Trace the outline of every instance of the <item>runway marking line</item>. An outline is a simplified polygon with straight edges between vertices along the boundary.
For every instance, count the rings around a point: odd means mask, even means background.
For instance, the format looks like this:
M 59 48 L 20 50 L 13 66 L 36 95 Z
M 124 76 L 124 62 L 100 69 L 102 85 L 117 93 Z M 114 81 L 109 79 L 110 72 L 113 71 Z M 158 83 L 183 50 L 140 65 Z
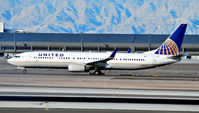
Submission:
M 161 75 L 151 75 L 154 77 L 159 77 Z

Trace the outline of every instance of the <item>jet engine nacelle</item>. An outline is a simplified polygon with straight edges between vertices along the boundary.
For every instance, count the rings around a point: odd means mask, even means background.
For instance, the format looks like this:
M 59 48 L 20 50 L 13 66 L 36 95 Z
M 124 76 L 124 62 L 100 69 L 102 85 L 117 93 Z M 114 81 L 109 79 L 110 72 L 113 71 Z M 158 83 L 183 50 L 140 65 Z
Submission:
M 79 64 L 71 64 L 68 66 L 68 70 L 72 72 L 85 72 L 86 70 L 85 65 Z

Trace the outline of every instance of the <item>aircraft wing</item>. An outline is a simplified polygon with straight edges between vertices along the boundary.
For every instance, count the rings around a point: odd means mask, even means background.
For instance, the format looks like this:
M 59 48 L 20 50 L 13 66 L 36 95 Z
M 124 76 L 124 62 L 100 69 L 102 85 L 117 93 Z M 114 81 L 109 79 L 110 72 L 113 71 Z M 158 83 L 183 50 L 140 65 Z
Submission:
M 111 60 L 115 57 L 117 50 L 117 48 L 116 48 L 109 57 L 105 59 L 92 62 L 86 63 L 86 65 L 95 66 L 101 66 L 102 64 L 106 64 L 107 62 L 107 61 Z

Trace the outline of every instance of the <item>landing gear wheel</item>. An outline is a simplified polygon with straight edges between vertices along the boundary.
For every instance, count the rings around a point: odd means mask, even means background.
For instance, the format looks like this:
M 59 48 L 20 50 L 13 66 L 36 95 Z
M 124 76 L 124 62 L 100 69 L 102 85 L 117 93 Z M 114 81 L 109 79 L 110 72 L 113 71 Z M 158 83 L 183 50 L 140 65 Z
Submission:
M 97 71 L 96 72 L 95 70 L 94 75 L 103 75 L 103 73 L 99 70 Z
M 89 71 L 89 75 L 94 75 L 94 73 L 90 72 Z
M 93 73 L 93 71 L 89 72 L 89 75 L 104 75 L 106 73 L 103 73 L 100 69 L 96 68 L 95 69 Z

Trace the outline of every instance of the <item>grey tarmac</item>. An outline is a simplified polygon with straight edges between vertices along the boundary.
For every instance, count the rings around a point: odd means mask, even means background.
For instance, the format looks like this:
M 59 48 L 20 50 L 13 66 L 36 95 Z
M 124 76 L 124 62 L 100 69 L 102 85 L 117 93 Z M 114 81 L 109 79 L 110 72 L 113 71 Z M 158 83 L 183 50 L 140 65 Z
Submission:
M 195 113 L 197 112 L 193 112 L 185 111 L 186 112 L 180 111 L 156 111 L 150 110 L 152 111 L 138 110 L 101 110 L 99 109 L 100 110 L 85 109 L 87 110 L 83 109 L 48 109 L 50 110 L 43 109 L 39 109 L 25 108 L 19 109 L 21 108 L 0 108 L 0 112 L 3 113 L 161 113 L 159 112 L 164 113 Z
M 141 70 L 123 71 L 118 70 L 112 71 L 107 71 L 106 75 L 100 76 L 96 76 L 88 75 L 88 73 L 75 73 L 69 72 L 65 69 L 28 69 L 28 74 L 23 74 L 21 70 L 11 65 L 7 64 L 6 60 L 0 60 L 0 87 L 13 87 L 13 88 L 18 86 L 23 87 L 33 86 L 34 87 L 56 87 L 60 88 L 64 87 L 85 88 L 108 88 L 119 89 L 117 88 L 126 89 L 145 89 L 149 90 L 154 89 L 168 90 L 199 91 L 199 64 L 182 64 L 184 63 L 173 64 L 168 66 L 160 67 L 152 69 Z M 59 109 L 53 108 L 46 109 L 40 108 L 11 108 L 13 107 L 5 108 L 0 108 L 0 113 L 11 113 L 15 112 L 16 113 L 43 113 L 50 112 L 62 113 L 64 112 L 75 113 L 108 113 L 160 113 L 158 112 L 165 113 L 195 113 L 190 111 L 170 111 L 146 110 L 129 110 L 93 109 L 70 109 L 64 108 L 66 109 L 60 108 Z
M 182 90 L 199 90 L 199 64 L 182 63 L 174 64 L 166 66 L 150 69 L 142 70 L 134 70 L 130 71 L 120 70 L 106 71 L 106 75 L 100 76 L 92 76 L 85 72 L 81 73 L 76 73 L 70 72 L 66 69 L 27 69 L 28 74 L 22 74 L 22 70 L 18 69 L 14 66 L 10 65 L 4 60 L 0 60 L 0 86 L 39 86 L 46 87 L 44 86 L 51 87 L 80 87 L 103 88 L 115 88 L 138 89 L 159 89 Z

